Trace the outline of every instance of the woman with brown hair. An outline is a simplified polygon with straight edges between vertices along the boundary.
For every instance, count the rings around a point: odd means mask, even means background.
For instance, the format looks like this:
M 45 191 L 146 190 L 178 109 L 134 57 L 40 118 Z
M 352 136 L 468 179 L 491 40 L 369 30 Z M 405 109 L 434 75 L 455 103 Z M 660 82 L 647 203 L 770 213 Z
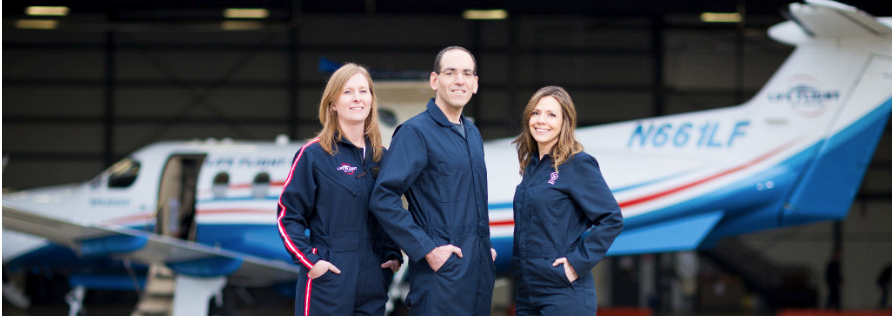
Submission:
M 383 315 L 388 298 L 387 291 L 392 275 L 401 265 L 400 251 L 383 231 L 379 223 L 369 212 L 368 205 L 371 191 L 379 170 L 379 165 L 386 152 L 382 145 L 377 119 L 377 102 L 369 72 L 363 67 L 349 62 L 333 73 L 326 86 L 319 106 L 319 118 L 323 127 L 317 136 L 298 150 L 278 204 L 278 230 L 285 247 L 295 262 L 307 269 L 307 274 L 300 275 L 297 286 L 295 315 Z
M 577 114 L 572 99 L 562 87 L 549 86 L 540 89 L 532 96 L 523 114 L 521 134 L 512 142 L 516 145 L 522 179 L 516 190 L 513 204 L 515 225 L 511 269 L 516 281 L 516 315 L 594 315 L 596 311 L 596 294 L 591 270 L 603 257 L 623 226 L 621 212 L 617 203 L 602 176 L 596 159 L 583 151 L 583 147 L 574 136 Z

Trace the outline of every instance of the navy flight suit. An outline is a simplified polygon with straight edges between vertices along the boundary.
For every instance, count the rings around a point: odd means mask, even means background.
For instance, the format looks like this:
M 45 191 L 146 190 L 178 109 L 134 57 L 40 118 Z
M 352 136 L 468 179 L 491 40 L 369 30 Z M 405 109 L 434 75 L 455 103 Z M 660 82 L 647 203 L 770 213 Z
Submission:
M 307 269 L 298 278 L 295 308 L 295 315 L 384 315 L 388 287 L 392 277 L 391 269 L 383 269 L 379 266 L 390 258 L 401 258 L 399 249 L 384 233 L 375 218 L 369 215 L 368 206 L 369 197 L 380 165 L 372 161 L 372 152 L 365 150 L 372 147 L 368 139 L 365 148 L 358 148 L 344 138 L 334 144 L 337 150 L 334 156 L 327 154 L 316 139 L 310 141 L 297 152 L 278 204 L 278 229 L 287 251 L 292 255 L 294 262 Z M 340 270 L 340 274 L 329 271 L 312 281 L 306 274 L 319 259 L 329 261 Z M 310 229 L 310 236 L 305 235 L 305 229 Z
M 487 183 L 482 138 L 473 123 L 461 115 L 465 138 L 451 123 L 431 98 L 425 111 L 402 124 L 394 136 L 370 201 L 370 208 L 385 230 L 410 258 L 408 268 L 410 291 L 405 301 L 412 315 L 448 315 L 452 316 L 489 315 L 495 276 L 492 258 L 487 203 Z M 436 273 L 432 270 L 424 256 L 435 248 L 449 243 L 462 249 L 463 258 L 452 254 Z M 406 195 L 409 211 L 402 208 L 401 195 Z
M 516 190 L 513 204 L 515 225 L 511 269 L 516 282 L 516 315 L 582 315 L 593 316 L 596 312 L 596 294 L 591 269 L 601 260 L 616 237 L 622 231 L 623 220 L 619 206 L 603 178 L 596 159 L 581 151 L 562 164 L 556 173 L 549 153 L 541 161 L 537 154 L 533 155 Z M 554 267 L 553 262 L 560 257 L 566 257 L 580 278 L 570 283 L 561 264 Z

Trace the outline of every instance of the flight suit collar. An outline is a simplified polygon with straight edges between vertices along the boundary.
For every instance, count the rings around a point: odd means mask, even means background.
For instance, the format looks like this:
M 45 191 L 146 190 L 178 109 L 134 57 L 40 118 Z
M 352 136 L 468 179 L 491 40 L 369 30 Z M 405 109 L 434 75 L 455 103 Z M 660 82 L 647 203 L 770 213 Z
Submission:
M 444 113 L 437 105 L 435 102 L 435 98 L 431 98 L 427 105 L 427 111 L 432 118 L 440 125 L 447 127 L 452 127 L 453 122 L 450 122 Z M 460 123 L 465 122 L 465 117 L 461 112 Z M 463 127 L 465 128 L 466 123 Z
M 530 163 L 534 166 L 540 165 L 541 163 L 548 162 L 552 162 L 553 160 L 553 152 L 552 150 L 546 154 L 542 160 L 539 156 L 539 154 L 536 150 L 535 152 L 531 154 Z
M 349 150 L 354 151 L 360 152 L 364 150 L 358 147 L 351 142 L 346 137 L 342 136 L 338 141 L 339 144 Z M 367 155 L 363 155 L 366 157 L 359 156 L 363 161 L 367 161 L 372 155 L 372 145 L 368 137 L 364 137 L 365 145 L 366 150 L 368 150 Z

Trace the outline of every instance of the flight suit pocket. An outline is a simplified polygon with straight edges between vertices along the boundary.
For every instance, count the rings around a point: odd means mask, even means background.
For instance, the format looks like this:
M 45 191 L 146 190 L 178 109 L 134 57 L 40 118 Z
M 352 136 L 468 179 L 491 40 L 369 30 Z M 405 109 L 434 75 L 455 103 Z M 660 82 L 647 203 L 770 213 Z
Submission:
M 329 190 L 335 189 L 336 186 L 341 189 L 334 192 L 328 192 L 331 193 L 346 193 L 352 197 L 357 197 L 357 193 L 356 190 L 345 183 L 342 183 L 346 180 L 339 181 L 336 176 L 321 172 L 322 178 L 326 180 L 327 184 L 321 185 L 322 189 Z
M 596 311 L 597 307 L 597 301 L 595 291 L 590 291 L 580 290 L 576 292 L 578 297 L 579 295 L 579 300 L 583 302 L 583 306 L 590 311 Z
M 562 266 L 553 267 L 552 264 L 555 259 L 549 258 L 533 258 L 528 261 L 525 271 L 526 275 L 525 277 L 527 282 L 533 287 L 551 287 L 555 288 L 560 287 L 569 287 L 571 284 L 566 276 Z
M 334 278 L 335 273 L 331 271 L 327 271 L 327 272 L 323 274 L 317 278 L 312 280 L 313 283 L 326 283 L 330 282 L 332 278 Z
M 320 260 L 329 262 L 334 265 L 333 261 L 332 254 L 329 250 L 320 248 L 314 248 L 315 252 L 320 258 Z M 331 278 L 331 274 L 335 274 L 331 271 L 327 271 L 327 272 L 312 280 L 312 282 L 316 283 L 327 282 Z
M 530 192 L 532 198 L 531 202 L 536 212 L 531 212 L 531 222 L 540 223 L 548 227 L 554 226 L 558 223 L 564 223 L 567 216 L 568 209 L 561 206 L 565 204 L 556 202 L 568 199 L 569 198 L 558 189 L 553 187 L 535 188 Z
M 439 166 L 438 173 L 438 177 L 434 183 L 438 190 L 440 202 L 445 203 L 454 202 L 467 199 L 467 194 L 471 181 L 468 166 L 461 163 L 450 163 Z
M 424 262 L 418 263 L 408 263 L 408 274 L 416 277 L 409 279 L 411 290 L 407 295 L 404 301 L 405 305 L 415 312 L 425 313 L 428 310 L 426 302 L 432 287 L 435 282 L 433 280 L 434 275 L 431 273 L 431 269 L 426 261 L 422 260 Z
M 461 259 L 454 254 L 451 254 L 450 256 L 440 268 L 434 273 L 441 274 L 446 274 L 452 271 L 456 270 L 456 265 L 459 264 L 458 261 L 463 259 Z
M 558 277 L 562 284 L 571 285 L 572 282 L 571 282 L 565 272 L 565 269 L 563 264 L 561 264 L 557 266 L 553 266 L 551 261 L 550 264 L 552 268 L 552 269 Z
M 472 276 L 468 274 L 469 257 L 465 258 L 458 258 L 456 255 L 452 254 L 439 270 L 432 274 L 431 293 L 427 298 L 427 308 L 439 315 L 475 315 L 476 302 L 478 298 L 474 295 L 470 295 L 470 291 L 475 292 L 477 289 L 478 278 Z

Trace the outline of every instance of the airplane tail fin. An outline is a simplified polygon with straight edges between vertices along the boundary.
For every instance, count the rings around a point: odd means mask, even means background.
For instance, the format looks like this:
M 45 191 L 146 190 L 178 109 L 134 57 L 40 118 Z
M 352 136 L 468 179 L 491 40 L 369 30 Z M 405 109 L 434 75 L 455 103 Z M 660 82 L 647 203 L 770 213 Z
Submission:
M 779 225 L 790 225 L 822 220 L 837 220 L 845 217 L 857 192 L 879 140 L 891 115 L 892 84 L 891 79 L 891 19 L 877 19 L 853 7 L 829 0 L 808 0 L 804 3 L 790 3 L 789 21 L 774 26 L 768 31 L 771 37 L 781 42 L 796 45 L 796 50 L 756 96 L 743 106 L 754 114 L 755 122 L 765 126 L 766 139 L 788 135 L 809 139 L 815 143 L 796 157 L 803 166 L 780 214 Z

